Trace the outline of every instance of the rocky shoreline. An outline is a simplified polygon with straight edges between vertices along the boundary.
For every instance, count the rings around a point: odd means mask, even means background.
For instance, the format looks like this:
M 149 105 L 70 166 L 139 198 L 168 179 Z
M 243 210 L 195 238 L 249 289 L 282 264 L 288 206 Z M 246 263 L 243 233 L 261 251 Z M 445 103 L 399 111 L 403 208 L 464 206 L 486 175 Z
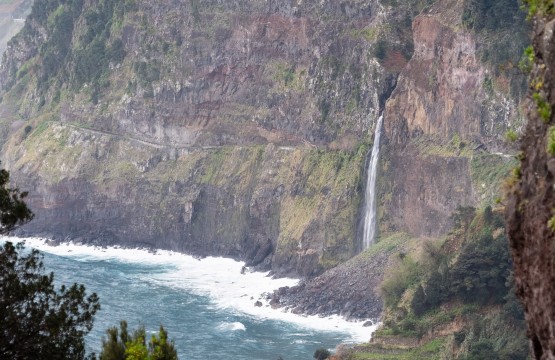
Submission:
M 274 308 L 279 308 L 290 311 L 295 314 L 301 314 L 311 316 L 316 315 L 324 317 L 337 315 L 351 321 L 369 320 L 369 325 L 378 320 L 382 311 L 383 304 L 379 293 L 379 289 L 389 257 L 389 253 L 380 252 L 369 255 L 364 252 L 347 262 L 325 272 L 319 276 L 302 280 L 299 285 L 291 287 L 282 287 L 272 293 L 263 294 L 253 305 L 258 306 L 263 306 L 262 300 Z M 51 243 L 57 245 L 67 242 L 85 243 L 92 246 L 109 247 L 117 244 L 101 241 L 81 241 L 77 238 L 73 239 L 47 236 L 38 236 L 45 238 L 51 238 Z M 248 267 L 248 262 L 240 272 L 244 273 L 250 271 L 266 271 L 258 266 Z M 16 235 L 20 237 L 34 236 L 20 229 Z M 152 252 L 164 249 L 157 249 L 151 246 L 146 246 L 142 248 Z M 205 257 L 196 255 L 200 258 Z
M 383 305 L 379 291 L 379 286 L 382 281 L 389 257 L 388 252 L 375 252 L 371 254 L 362 253 L 349 261 L 329 270 L 314 278 L 305 280 L 295 287 L 282 287 L 266 297 L 272 307 L 289 309 L 292 313 L 325 316 L 339 315 L 348 320 L 368 320 L 377 321 L 381 314 Z

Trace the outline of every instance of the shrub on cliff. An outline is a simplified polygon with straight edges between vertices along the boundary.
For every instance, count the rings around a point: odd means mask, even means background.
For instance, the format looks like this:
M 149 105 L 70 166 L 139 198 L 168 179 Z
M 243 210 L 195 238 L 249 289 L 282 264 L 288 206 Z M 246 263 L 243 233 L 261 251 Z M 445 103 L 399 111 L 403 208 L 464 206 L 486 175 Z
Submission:
M 330 351 L 324 348 L 321 348 L 316 350 L 313 356 L 313 358 L 319 360 L 323 360 L 328 359 L 331 355 Z
M 465 302 L 490 303 L 504 303 L 507 294 L 511 289 L 511 283 L 510 279 L 512 266 L 508 251 L 507 240 L 502 230 L 503 224 L 501 217 L 492 213 L 491 208 L 487 207 L 482 214 L 477 215 L 473 221 L 473 225 L 469 232 L 469 241 L 465 243 L 457 260 L 449 269 L 449 291 L 452 297 L 457 298 Z
M 472 345 L 468 355 L 462 359 L 467 360 L 498 360 L 499 358 L 498 354 L 494 350 L 494 348 L 490 341 L 481 341 Z
M 423 270 L 419 263 L 412 259 L 411 257 L 401 253 L 399 256 L 398 263 L 395 268 L 395 270 L 387 274 L 381 286 L 381 290 L 385 305 L 389 307 L 397 305 L 406 290 L 411 287 L 419 283 Z

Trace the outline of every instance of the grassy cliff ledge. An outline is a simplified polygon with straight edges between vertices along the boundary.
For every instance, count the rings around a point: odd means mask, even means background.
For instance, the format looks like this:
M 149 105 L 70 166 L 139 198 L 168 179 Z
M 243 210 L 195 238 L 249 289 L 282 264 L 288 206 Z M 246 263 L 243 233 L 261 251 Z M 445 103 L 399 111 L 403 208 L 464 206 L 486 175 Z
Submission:
M 219 1 L 87 1 L 37 0 L 22 31 L 12 39 L 0 67 L 0 137 L 2 160 L 22 188 L 33 189 L 32 208 L 38 216 L 26 233 L 91 243 L 171 249 L 202 255 L 223 255 L 246 260 L 249 265 L 295 276 L 313 276 L 354 256 L 359 250 L 356 233 L 368 140 L 384 102 L 393 87 L 396 70 L 385 70 L 375 54 L 378 38 L 394 42 L 400 37 L 383 25 L 384 15 L 378 2 L 361 1 L 343 4 L 332 2 L 270 2 L 258 0 Z M 407 6 L 388 14 L 394 22 L 415 12 Z
M 356 220 L 361 196 L 363 170 L 367 149 L 364 143 L 353 151 L 282 147 L 273 145 L 231 146 L 201 149 L 179 148 L 123 137 L 73 124 L 62 124 L 47 117 L 35 120 L 31 129 L 22 128 L 5 146 L 6 150 L 17 154 L 17 160 L 4 160 L 19 174 L 16 178 L 21 187 L 36 189 L 30 197 L 30 204 L 41 216 L 27 229 L 63 239 L 64 229 L 58 229 L 58 223 L 78 223 L 85 230 L 75 230 L 78 238 L 104 244 L 136 245 L 185 251 L 201 255 L 220 254 L 241 258 L 283 274 L 313 275 L 352 257 L 358 250 L 356 235 Z M 79 234 L 90 230 L 102 220 L 102 226 L 91 239 Z M 104 212 L 113 214 L 113 218 L 105 219 Z

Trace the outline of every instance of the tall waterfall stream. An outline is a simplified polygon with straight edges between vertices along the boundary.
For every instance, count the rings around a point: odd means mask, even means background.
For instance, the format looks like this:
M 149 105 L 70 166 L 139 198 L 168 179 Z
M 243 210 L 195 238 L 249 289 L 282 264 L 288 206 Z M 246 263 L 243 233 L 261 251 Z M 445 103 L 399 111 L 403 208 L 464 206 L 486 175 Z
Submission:
M 375 131 L 374 141 L 370 161 L 368 167 L 366 189 L 365 193 L 364 216 L 363 247 L 363 249 L 366 249 L 372 245 L 375 241 L 377 221 L 376 206 L 376 190 L 377 168 L 379 157 L 379 148 L 380 138 L 383 120 L 383 115 L 381 115 L 378 120 Z

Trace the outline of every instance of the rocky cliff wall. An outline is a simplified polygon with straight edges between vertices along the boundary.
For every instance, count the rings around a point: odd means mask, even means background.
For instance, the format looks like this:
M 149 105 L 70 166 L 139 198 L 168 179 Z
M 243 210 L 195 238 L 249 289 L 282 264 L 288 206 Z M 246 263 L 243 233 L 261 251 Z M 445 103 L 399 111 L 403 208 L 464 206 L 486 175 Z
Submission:
M 552 282 L 555 276 L 553 263 L 555 254 L 553 246 L 555 226 L 554 210 L 555 206 L 554 186 L 555 180 L 555 130 L 552 108 L 555 103 L 555 60 L 554 56 L 555 46 L 554 36 L 555 18 L 552 11 L 552 4 L 544 1 L 538 1 L 535 8 L 530 7 L 530 14 L 534 19 L 533 46 L 528 53 L 528 60 L 531 67 L 529 97 L 526 104 L 528 122 L 524 135 L 520 138 L 521 154 L 521 161 L 511 180 L 506 215 L 508 222 L 508 230 L 514 263 L 517 294 L 523 302 L 531 347 L 535 359 L 555 359 L 555 338 L 553 331 L 555 324 L 555 293 Z
M 63 3 L 38 1 L 22 33 L 12 41 L 0 70 L 0 83 L 4 90 L 1 127 L 5 141 L 3 163 L 10 168 L 20 187 L 32 190 L 31 205 L 37 216 L 26 232 L 95 243 L 166 248 L 198 254 L 232 256 L 282 274 L 313 275 L 355 255 L 359 249 L 356 233 L 357 218 L 368 138 L 381 104 L 394 85 L 373 55 L 373 45 L 382 28 L 383 13 L 375 2 L 263 2 L 259 1 L 211 2 L 149 2 Z
M 477 206 L 492 201 L 492 194 L 498 191 L 499 185 L 515 162 L 510 157 L 516 150 L 504 139 L 507 130 L 520 131 L 523 121 L 519 108 L 523 90 L 519 87 L 523 77 L 513 65 L 518 60 L 523 45 L 519 43 L 519 34 L 526 31 L 521 14 L 518 22 L 522 28 L 499 29 L 495 32 L 483 30 L 478 31 L 464 23 L 463 15 L 468 4 L 462 1 L 444 1 L 435 3 L 416 17 L 412 25 L 414 40 L 414 54 L 399 76 L 396 87 L 386 104 L 384 115 L 386 154 L 383 161 L 381 192 L 382 231 L 400 230 L 423 236 L 437 236 L 444 233 L 452 226 L 450 216 L 458 206 Z M 511 36 L 516 40 L 509 47 L 517 47 L 492 61 L 485 57 L 487 51 L 499 51 L 493 41 L 501 43 Z M 498 161 L 488 160 L 486 165 L 482 160 L 493 157 Z
M 506 150 L 500 135 L 506 128 L 518 128 L 517 103 L 520 95 L 513 92 L 508 67 L 500 71 L 477 50 L 491 45 L 487 37 L 462 24 L 464 1 L 437 2 L 413 20 L 424 2 L 366 1 L 154 1 L 37 2 L 21 34 L 11 41 L 0 71 L 0 136 L 4 144 L 2 160 L 20 187 L 31 191 L 31 205 L 37 216 L 25 231 L 63 239 L 76 238 L 84 242 L 165 248 L 205 255 L 225 255 L 246 260 L 248 264 L 283 274 L 313 276 L 350 258 L 360 251 L 357 232 L 366 156 L 374 123 L 382 109 L 385 113 L 384 156 L 381 161 L 379 210 L 382 233 L 405 231 L 419 235 L 437 235 L 449 229 L 449 214 L 459 205 L 471 205 L 493 200 L 495 184 L 506 172 L 506 157 L 490 153 Z M 481 170 L 484 164 L 496 169 L 493 177 Z

